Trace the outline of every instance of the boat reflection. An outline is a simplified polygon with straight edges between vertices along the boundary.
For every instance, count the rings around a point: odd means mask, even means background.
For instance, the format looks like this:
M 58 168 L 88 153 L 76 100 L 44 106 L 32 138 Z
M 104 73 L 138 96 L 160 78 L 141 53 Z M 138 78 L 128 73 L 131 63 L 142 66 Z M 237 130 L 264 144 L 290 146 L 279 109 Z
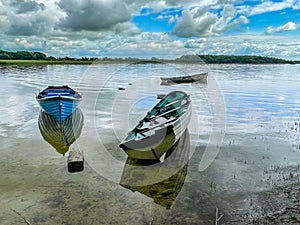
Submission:
M 162 162 L 147 160 L 141 160 L 128 158 L 124 167 L 120 183 L 120 185 L 135 192 L 136 191 L 153 199 L 155 203 L 167 208 L 168 209 L 171 207 L 177 196 L 180 192 L 184 183 L 187 172 L 190 147 L 190 138 L 188 128 L 174 146 L 167 151 L 166 159 Z
M 38 124 L 40 132 L 43 137 L 49 144 L 55 148 L 58 153 L 65 155 L 74 141 L 79 138 L 82 130 L 83 124 L 84 119 L 82 111 L 78 108 L 60 124 L 55 118 L 47 113 L 41 109 L 38 120 Z

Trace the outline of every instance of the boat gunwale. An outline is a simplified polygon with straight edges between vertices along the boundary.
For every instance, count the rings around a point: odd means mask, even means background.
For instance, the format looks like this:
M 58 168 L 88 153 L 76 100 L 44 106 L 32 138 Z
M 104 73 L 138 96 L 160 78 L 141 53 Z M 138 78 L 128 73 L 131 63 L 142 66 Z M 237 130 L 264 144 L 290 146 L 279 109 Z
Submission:
M 191 110 L 191 101 L 189 95 L 184 92 L 180 91 L 173 91 L 168 94 L 155 105 L 151 110 L 147 112 L 147 114 L 157 107 L 157 105 L 161 102 L 168 96 L 172 93 L 175 92 L 180 92 L 184 93 L 184 96 L 183 97 L 172 102 L 170 103 L 178 102 L 178 100 L 182 100 L 187 99 L 187 103 L 186 103 L 183 105 L 159 115 L 153 119 L 164 116 L 172 111 L 179 110 L 177 109 L 185 108 L 185 112 L 171 120 L 165 122 L 149 129 L 142 130 L 139 132 L 136 133 L 139 134 L 143 135 L 143 133 L 153 130 L 156 131 L 160 129 L 156 129 L 161 127 L 161 129 L 162 129 L 169 126 L 174 126 L 175 123 L 179 121 L 181 117 L 185 115 L 187 111 Z M 129 139 L 133 131 L 138 130 L 137 127 L 140 123 L 145 121 L 145 118 L 148 116 L 146 116 L 141 120 L 139 121 L 138 125 L 135 126 L 127 135 L 120 144 L 119 146 L 123 145 L 131 141 L 140 141 L 147 138 L 151 137 L 151 134 L 150 136 L 146 136 L 139 139 L 133 138 L 135 139 Z M 166 107 L 164 106 L 162 107 L 158 107 L 161 108 Z
M 73 100 L 71 101 L 75 100 L 80 101 L 82 97 L 79 93 L 78 96 L 75 97 L 71 96 L 60 95 L 48 96 L 43 97 L 39 95 L 36 97 L 38 101 L 49 100 L 54 100 L 58 99 L 67 100 Z
M 61 96 L 63 98 L 68 98 L 81 99 L 82 97 L 79 93 L 72 88 L 67 85 L 63 85 L 59 86 L 49 86 L 38 93 L 36 97 L 37 99 L 41 99 L 48 98 L 57 97 Z M 46 92 L 50 90 L 58 90 L 56 91 L 66 90 L 66 92 L 64 93 L 59 93 L 51 92 L 53 93 L 48 92 Z

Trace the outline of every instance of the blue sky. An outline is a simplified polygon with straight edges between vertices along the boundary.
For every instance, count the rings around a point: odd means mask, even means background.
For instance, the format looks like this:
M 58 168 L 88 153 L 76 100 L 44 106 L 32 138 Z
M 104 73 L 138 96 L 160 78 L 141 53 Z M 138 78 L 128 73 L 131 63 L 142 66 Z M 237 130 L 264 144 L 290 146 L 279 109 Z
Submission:
M 123 0 L 53 0 L 0 0 L 0 49 L 11 51 L 21 50 L 38 51 L 57 57 L 69 56 L 74 57 L 101 57 L 105 56 L 116 57 L 140 57 L 149 58 L 153 57 L 168 58 L 175 58 L 183 54 L 210 54 L 259 55 L 300 60 L 300 43 L 299 39 L 300 13 L 300 0 L 278 0 L 274 1 L 262 0 L 251 0 L 247 1 L 237 0 L 171 0 L 167 1 Z
M 140 14 L 133 17 L 132 18 L 131 22 L 133 23 L 142 30 L 144 31 L 151 32 L 166 32 L 171 33 L 175 25 L 175 23 L 170 21 L 171 18 L 177 16 L 181 16 L 182 10 L 184 10 L 180 7 L 181 8 L 171 8 L 157 12 L 150 8 L 143 8 L 140 10 Z

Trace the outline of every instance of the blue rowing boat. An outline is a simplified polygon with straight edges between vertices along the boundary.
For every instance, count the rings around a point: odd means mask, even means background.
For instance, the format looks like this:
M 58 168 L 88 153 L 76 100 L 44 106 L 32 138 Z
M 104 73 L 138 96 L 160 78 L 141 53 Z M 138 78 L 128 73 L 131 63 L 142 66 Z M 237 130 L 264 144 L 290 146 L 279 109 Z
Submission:
M 52 116 L 58 121 L 56 122 L 62 123 L 68 116 L 72 114 L 79 104 L 82 98 L 80 94 L 71 88 L 66 85 L 62 85 L 64 86 L 49 86 L 38 94 L 36 98 L 39 104 L 45 112 L 46 112 Z

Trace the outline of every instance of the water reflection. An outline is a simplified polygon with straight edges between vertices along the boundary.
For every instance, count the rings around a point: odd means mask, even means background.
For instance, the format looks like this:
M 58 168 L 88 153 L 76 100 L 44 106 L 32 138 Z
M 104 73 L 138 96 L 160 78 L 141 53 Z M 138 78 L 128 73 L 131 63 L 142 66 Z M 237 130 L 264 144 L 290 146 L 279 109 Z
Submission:
M 53 117 L 41 109 L 38 120 L 38 124 L 40 132 L 43 137 L 49 144 L 55 148 L 58 153 L 65 155 L 68 151 L 70 147 L 76 139 L 78 139 L 81 133 L 84 119 L 82 111 L 78 108 L 60 124 L 57 120 Z
M 190 147 L 190 137 L 188 129 L 187 129 L 175 145 L 167 152 L 168 156 L 163 163 L 159 163 L 148 160 L 139 160 L 127 158 L 127 160 L 123 170 L 123 173 L 121 178 L 120 185 L 130 190 L 139 192 L 153 199 L 154 202 L 168 209 L 171 207 L 177 196 L 180 192 L 184 183 L 187 172 Z

